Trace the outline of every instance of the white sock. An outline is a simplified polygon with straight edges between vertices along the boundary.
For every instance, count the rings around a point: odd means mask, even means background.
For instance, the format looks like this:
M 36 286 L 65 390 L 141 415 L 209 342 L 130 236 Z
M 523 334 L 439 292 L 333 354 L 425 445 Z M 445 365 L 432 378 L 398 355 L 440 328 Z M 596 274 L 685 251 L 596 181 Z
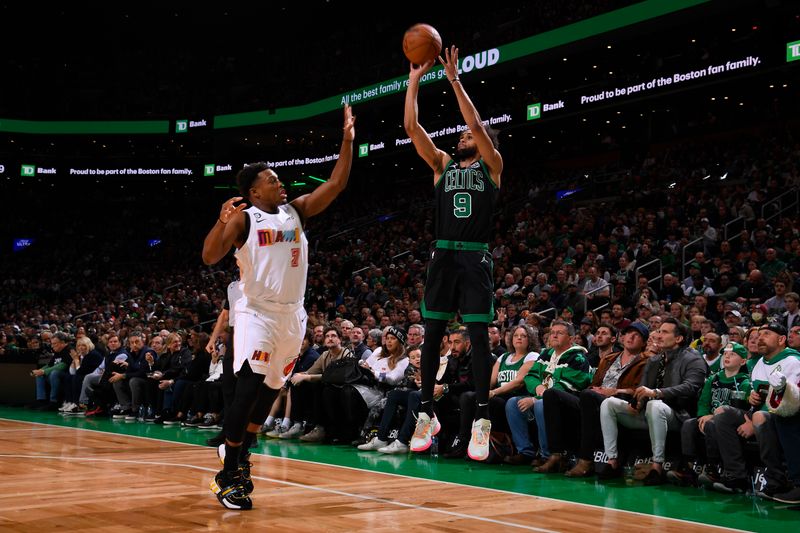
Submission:
M 282 426 L 284 430 L 288 430 L 292 425 L 292 422 L 290 418 L 284 418 L 281 425 Z
M 269 415 L 266 420 L 265 423 L 265 425 L 270 426 L 272 425 L 275 419 L 273 416 Z

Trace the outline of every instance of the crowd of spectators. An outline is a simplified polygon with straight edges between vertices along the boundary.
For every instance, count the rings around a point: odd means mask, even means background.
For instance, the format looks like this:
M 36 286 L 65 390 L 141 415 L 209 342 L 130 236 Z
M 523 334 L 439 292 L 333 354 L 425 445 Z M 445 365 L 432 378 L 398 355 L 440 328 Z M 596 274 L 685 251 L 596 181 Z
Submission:
M 603 402 L 599 411 L 602 437 L 612 473 L 616 471 L 616 437 L 606 427 L 648 428 L 661 416 L 674 431 L 698 409 L 695 404 L 707 374 L 727 371 L 722 352 L 736 342 L 753 372 L 763 351 L 757 339 L 785 331 L 785 344 L 796 349 L 800 340 L 800 313 L 796 288 L 800 271 L 800 219 L 796 205 L 776 198 L 798 188 L 797 145 L 788 137 L 676 147 L 667 154 L 652 154 L 635 167 L 615 173 L 595 199 L 556 201 L 552 194 L 564 181 L 530 180 L 521 169 L 512 169 L 500 197 L 491 252 L 494 261 L 496 322 L 490 328 L 493 352 L 499 355 L 493 384 L 500 392 L 491 416 L 512 435 L 518 453 L 509 456 L 512 462 L 534 461 L 539 472 L 563 471 L 571 439 L 544 406 L 562 403 L 551 390 L 553 383 L 570 383 L 563 392 L 570 395 L 590 386 L 604 388 L 611 353 L 656 356 L 662 349 L 681 350 L 681 358 L 702 357 L 665 373 L 647 362 L 641 380 L 651 399 L 688 379 L 693 385 L 681 393 L 679 417 L 652 402 L 639 418 L 624 421 L 626 403 Z M 179 254 L 153 271 L 153 263 L 118 263 L 106 256 L 65 252 L 47 269 L 33 261 L 29 270 L 5 264 L 0 305 L 0 359 L 37 363 L 30 388 L 36 392 L 36 408 L 86 416 L 109 415 L 127 420 L 217 428 L 224 413 L 218 384 L 223 345 L 208 338 L 235 270 L 229 261 L 211 269 L 193 266 L 189 255 Z M 303 349 L 324 353 L 290 380 L 300 396 L 264 429 L 273 436 L 290 435 L 307 441 L 338 440 L 389 453 L 403 452 L 411 424 L 394 416 L 413 412 L 418 377 L 405 355 L 424 339 L 420 307 L 432 228 L 432 211 L 426 190 L 411 188 L 399 197 L 369 199 L 350 194 L 307 228 L 312 244 L 306 302 L 311 330 Z M 455 319 L 448 344 L 443 345 L 439 397 L 455 391 L 440 407 L 448 457 L 463 456 L 463 415 L 469 409 L 469 339 Z M 328 363 L 354 350 L 379 382 L 346 393 L 327 389 L 321 379 L 296 376 L 322 376 Z M 654 463 L 663 462 L 664 433 L 652 434 Z M 740 472 L 734 479 L 709 478 L 732 490 L 742 489 Z M 725 180 L 710 170 L 720 160 L 727 161 Z M 664 476 L 655 468 L 642 477 L 657 484 Z M 379 412 L 392 397 L 392 416 L 382 420 Z M 569 354 L 570 378 L 556 361 Z M 569 472 L 586 474 L 586 464 L 578 462 Z M 397 386 L 407 388 L 400 398 L 386 391 Z M 787 489 L 777 480 L 770 494 Z M 351 414 L 331 425 L 342 409 Z M 536 431 L 522 430 L 526 422 L 536 426 Z

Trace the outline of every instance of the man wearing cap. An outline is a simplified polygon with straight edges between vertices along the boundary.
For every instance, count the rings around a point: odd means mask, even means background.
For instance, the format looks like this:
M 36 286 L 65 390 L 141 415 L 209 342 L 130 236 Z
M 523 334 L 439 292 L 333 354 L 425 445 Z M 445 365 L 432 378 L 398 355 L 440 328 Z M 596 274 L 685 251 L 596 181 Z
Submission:
M 692 276 L 692 283 L 690 287 L 686 288 L 684 293 L 687 298 L 694 301 L 694 297 L 700 295 L 708 297 L 714 296 L 714 291 L 707 279 L 701 274 Z
M 800 353 L 793 349 L 786 347 L 787 331 L 779 322 L 773 322 L 759 328 L 758 351 L 761 356 L 753 368 L 751 375 L 752 390 L 748 398 L 750 411 L 746 412 L 725 406 L 713 419 L 713 435 L 719 446 L 723 467 L 722 479 L 713 485 L 714 490 L 730 493 L 745 492 L 750 485 L 744 459 L 743 446 L 743 439 L 749 439 L 755 436 L 759 443 L 762 459 L 768 467 L 766 474 L 767 486 L 760 492 L 768 497 L 786 490 L 786 480 L 779 462 L 774 461 L 775 456 L 780 456 L 780 452 L 775 450 L 775 441 L 767 434 L 761 434 L 769 425 L 764 424 L 769 421 L 768 406 L 765 402 L 772 375 L 779 372 L 794 384 L 800 381 Z
M 640 323 L 634 323 L 625 328 L 622 335 L 623 350 L 605 354 L 601 359 L 590 386 L 576 395 L 555 389 L 547 390 L 544 395 L 544 411 L 550 449 L 558 450 L 577 449 L 578 462 L 575 467 L 565 474 L 569 477 L 584 477 L 593 473 L 593 453 L 602 443 L 602 431 L 600 425 L 600 406 L 606 398 L 618 395 L 631 395 L 640 382 L 646 359 L 641 355 L 649 336 L 649 330 Z M 598 336 L 602 337 L 611 336 L 612 326 L 602 324 L 598 329 Z M 579 427 L 573 421 L 578 415 L 580 422 Z
M 701 478 L 704 482 L 714 484 L 719 462 L 719 449 L 712 436 L 705 431 L 706 424 L 714 418 L 714 412 L 722 406 L 729 405 L 740 410 L 748 407 L 747 401 L 750 391 L 749 373 L 745 364 L 748 356 L 746 348 L 738 343 L 728 343 L 725 347 L 722 358 L 722 370 L 711 374 L 706 380 L 698 402 L 697 417 L 685 420 L 681 428 L 682 455 L 684 462 L 682 467 L 671 470 L 666 476 L 672 483 L 680 485 L 693 484 L 697 476 L 695 468 L 697 459 L 702 456 L 702 449 L 707 451 L 707 465 Z M 700 442 L 705 436 L 705 446 Z
M 740 327 L 742 323 L 742 315 L 738 310 L 732 309 L 725 312 L 724 319 L 725 324 L 729 329 L 735 327 Z
M 653 453 L 652 468 L 644 479 L 646 485 L 657 485 L 663 483 L 664 477 L 665 444 L 668 430 L 678 430 L 683 421 L 691 417 L 696 408 L 697 394 L 706 378 L 707 366 L 697 352 L 687 347 L 688 333 L 686 326 L 671 317 L 664 320 L 659 330 L 657 338 L 661 353 L 651 357 L 647 362 L 640 385 L 634 392 L 632 401 L 634 406 L 618 398 L 607 398 L 601 406 L 601 423 L 606 454 L 608 458 L 608 476 L 617 475 L 620 471 L 617 446 L 618 424 L 637 429 L 648 429 Z
M 689 264 L 688 271 L 689 269 L 689 274 L 682 282 L 682 287 L 685 296 L 685 293 L 694 286 L 694 279 L 696 276 L 700 276 L 704 278 L 705 285 L 710 286 L 711 284 L 709 280 L 703 276 L 702 271 L 702 265 L 698 261 L 694 261 Z

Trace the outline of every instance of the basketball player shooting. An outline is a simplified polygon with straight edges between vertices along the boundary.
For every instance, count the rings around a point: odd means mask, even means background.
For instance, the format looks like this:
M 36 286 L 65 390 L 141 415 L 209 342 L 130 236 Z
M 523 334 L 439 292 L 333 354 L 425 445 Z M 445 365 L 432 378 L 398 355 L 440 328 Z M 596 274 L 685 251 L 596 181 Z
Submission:
M 430 447 L 432 438 L 441 427 L 433 411 L 432 399 L 439 358 L 438 349 L 448 321 L 459 311 L 468 331 L 472 346 L 472 361 L 476 392 L 477 409 L 467 453 L 473 460 L 485 460 L 488 455 L 491 425 L 488 412 L 488 395 L 492 364 L 489 347 L 488 324 L 492 319 L 493 265 L 487 246 L 491 236 L 493 206 L 500 186 L 503 161 L 497 149 L 497 133 L 484 127 L 479 114 L 461 83 L 458 73 L 458 49 L 453 45 L 439 60 L 453 89 L 467 129 L 461 133 L 455 153 L 452 157 L 436 147 L 424 128 L 419 124 L 417 99 L 421 77 L 436 61 L 431 60 L 420 66 L 411 65 L 405 103 L 404 126 L 418 153 L 433 170 L 435 198 L 435 246 L 432 252 L 422 308 L 426 331 L 426 341 L 423 345 L 421 367 L 421 406 L 410 447 L 412 451 L 424 451 Z
M 217 221 L 205 239 L 202 260 L 209 265 L 219 262 L 233 246 L 240 266 L 244 297 L 237 302 L 234 338 L 234 371 L 237 377 L 234 401 L 224 420 L 225 443 L 220 446 L 218 452 L 224 466 L 211 483 L 211 488 L 225 508 L 243 510 L 252 508 L 249 454 L 248 450 L 299 353 L 306 328 L 307 317 L 303 305 L 307 276 L 307 240 L 302 227 L 307 219 L 324 211 L 346 187 L 352 163 L 355 118 L 350 107 L 345 105 L 343 137 L 338 159 L 329 179 L 315 190 L 288 203 L 285 189 L 276 172 L 263 163 L 248 164 L 236 175 L 241 196 L 232 198 L 223 204 Z M 246 198 L 250 205 L 236 203 Z

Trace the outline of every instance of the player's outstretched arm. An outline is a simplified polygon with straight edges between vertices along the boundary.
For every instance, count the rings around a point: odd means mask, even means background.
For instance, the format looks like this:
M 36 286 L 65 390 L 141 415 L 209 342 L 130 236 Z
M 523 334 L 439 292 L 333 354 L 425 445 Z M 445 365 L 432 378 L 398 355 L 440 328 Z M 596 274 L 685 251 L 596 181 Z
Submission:
M 496 184 L 500 186 L 500 178 L 503 168 L 503 161 L 500 153 L 496 150 L 492 141 L 484 128 L 480 115 L 462 85 L 458 76 L 458 48 L 452 45 L 449 49 L 445 49 L 445 58 L 438 57 L 444 67 L 447 78 L 450 82 L 456 95 L 460 110 L 467 126 L 471 130 L 481 156 L 489 169 Z
M 346 187 L 352 166 L 353 144 L 355 133 L 354 123 L 356 118 L 352 113 L 352 108 L 348 105 L 344 106 L 344 116 L 343 137 L 338 160 L 328 180 L 312 192 L 296 199 L 291 203 L 300 213 L 304 220 L 325 210 Z
M 417 99 L 420 81 L 425 72 L 432 67 L 435 61 L 432 60 L 424 64 L 418 66 L 411 64 L 409 76 L 409 82 L 406 94 L 404 112 L 404 127 L 418 154 L 431 168 L 434 172 L 434 182 L 443 170 L 449 156 L 443 151 L 437 148 L 426 131 L 420 124 L 418 120 L 418 108 Z

